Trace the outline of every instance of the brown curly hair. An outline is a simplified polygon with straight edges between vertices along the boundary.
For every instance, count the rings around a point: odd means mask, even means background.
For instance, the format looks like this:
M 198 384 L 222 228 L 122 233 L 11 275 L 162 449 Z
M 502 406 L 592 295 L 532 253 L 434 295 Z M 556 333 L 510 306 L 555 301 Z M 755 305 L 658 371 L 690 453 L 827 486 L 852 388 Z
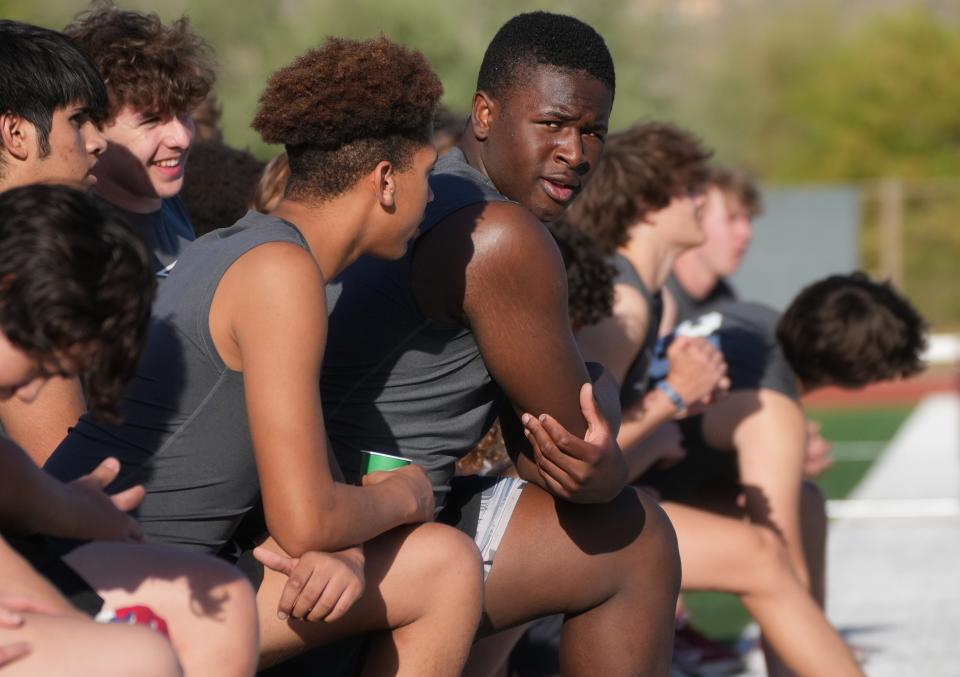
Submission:
M 262 96 L 252 126 L 267 143 L 283 144 L 287 151 L 291 172 L 287 195 L 296 199 L 327 199 L 340 195 L 383 160 L 388 160 L 401 171 L 408 168 L 414 151 L 431 140 L 433 114 L 442 93 L 440 80 L 420 52 L 407 49 L 382 36 L 364 41 L 330 38 L 320 48 L 309 51 L 272 75 Z
M 586 187 L 566 212 L 570 221 L 593 238 L 606 253 L 611 253 L 626 243 L 629 229 L 649 212 L 665 208 L 673 198 L 704 186 L 709 172 L 707 162 L 712 155 L 694 135 L 669 123 L 647 122 L 635 125 L 626 131 L 608 136 L 603 155 Z
M 163 116 L 192 112 L 207 96 L 216 80 L 216 68 L 212 50 L 202 38 L 191 30 L 189 20 L 184 16 L 166 27 L 156 14 L 122 10 L 109 2 L 97 1 L 65 27 L 64 31 L 91 55 L 107 87 L 109 98 L 108 115 L 113 118 L 125 104 L 140 110 L 154 110 Z
M 44 366 L 48 375 L 84 375 L 90 412 L 106 420 L 116 420 L 116 405 L 133 374 L 148 330 L 150 309 L 156 282 L 150 268 L 150 258 L 144 243 L 114 211 L 98 205 L 90 196 L 69 187 L 39 184 L 16 188 L 0 194 L 0 329 L 11 343 Z

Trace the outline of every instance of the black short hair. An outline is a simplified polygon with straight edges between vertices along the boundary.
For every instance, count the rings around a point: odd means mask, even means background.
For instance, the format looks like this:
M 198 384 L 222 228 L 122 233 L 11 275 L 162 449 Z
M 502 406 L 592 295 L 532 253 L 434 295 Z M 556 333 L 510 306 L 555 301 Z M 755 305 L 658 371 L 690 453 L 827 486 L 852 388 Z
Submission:
M 29 24 L 8 20 L 0 20 L 0 113 L 11 112 L 27 120 L 36 127 L 41 158 L 50 152 L 49 137 L 54 112 L 76 102 L 83 104 L 94 121 L 99 122 L 105 118 L 108 98 L 105 86 L 92 60 L 73 40 L 61 33 Z
M 146 335 L 155 284 L 146 247 L 119 216 L 97 205 L 91 197 L 68 187 L 37 184 L 12 189 L 0 194 L 0 329 L 13 345 L 52 370 L 50 375 L 84 375 L 89 408 L 92 414 L 111 419 L 126 383 L 133 374 Z
M 514 85 L 526 69 L 541 65 L 552 66 L 561 69 L 584 71 L 604 84 L 613 95 L 615 91 L 615 71 L 612 57 L 602 37 L 589 25 L 573 17 L 540 11 L 518 14 L 504 24 L 496 34 L 485 52 L 478 76 L 477 90 L 486 92 L 495 97 L 500 97 Z
M 566 268 L 568 297 L 568 313 L 571 325 L 575 330 L 598 323 L 603 319 L 612 315 L 616 270 L 608 261 L 600 247 L 585 233 L 573 225 L 564 216 L 554 222 L 546 224 L 558 245 Z
M 877 381 L 910 376 L 922 370 L 923 366 L 921 355 L 926 345 L 924 320 L 912 305 L 887 282 L 875 282 L 860 271 L 851 274 L 831 276 L 806 286 L 790 304 L 778 322 L 777 337 L 787 361 L 806 388 L 834 385 L 846 388 L 859 388 Z

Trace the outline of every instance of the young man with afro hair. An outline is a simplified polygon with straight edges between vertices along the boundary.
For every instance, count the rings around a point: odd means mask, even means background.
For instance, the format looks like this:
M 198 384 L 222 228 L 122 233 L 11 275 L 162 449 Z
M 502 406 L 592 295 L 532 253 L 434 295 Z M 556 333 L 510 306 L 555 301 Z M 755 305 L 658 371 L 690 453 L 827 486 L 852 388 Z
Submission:
M 545 223 L 558 219 L 588 179 L 602 151 L 615 90 L 614 63 L 601 36 L 576 18 L 537 11 L 513 17 L 495 35 L 484 56 L 464 140 L 440 160 L 430 182 L 436 199 L 429 205 L 417 241 L 397 262 L 359 261 L 328 287 L 330 330 L 321 386 L 328 433 L 346 476 L 358 477 L 362 450 L 377 449 L 408 458 L 427 469 L 437 496 L 439 520 L 454 523 L 477 540 L 486 573 L 482 638 L 544 615 L 564 613 L 563 674 L 665 674 L 669 669 L 679 568 L 674 532 L 656 502 L 626 486 L 626 467 L 608 420 L 619 416 L 614 389 L 596 388 L 608 419 L 601 413 L 569 324 L 563 260 Z M 474 447 L 499 415 L 506 443 L 522 479 L 453 477 L 456 460 Z M 521 424 L 541 415 L 570 429 L 568 451 L 530 446 Z
M 481 568 L 473 542 L 449 527 L 432 523 L 434 501 L 428 479 L 416 464 L 364 476 L 361 486 L 344 483 L 328 446 L 318 391 L 327 325 L 324 287 L 360 256 L 402 258 L 432 195 L 427 179 L 437 157 L 431 138 L 432 116 L 443 88 L 423 56 L 382 38 L 365 41 L 330 39 L 273 74 L 264 90 L 253 125 L 266 142 L 285 145 L 291 172 L 284 199 L 269 216 L 251 211 L 231 227 L 213 230 L 186 249 L 158 292 L 150 338 L 124 403 L 125 422 L 111 427 L 84 415 L 45 467 L 59 478 L 76 478 L 109 454 L 122 460 L 118 488 L 142 481 L 147 493 L 138 513 L 150 540 L 239 560 L 258 584 L 262 667 L 272 665 L 312 647 L 361 633 L 379 631 L 367 645 L 366 668 L 372 674 L 459 675 L 480 618 Z

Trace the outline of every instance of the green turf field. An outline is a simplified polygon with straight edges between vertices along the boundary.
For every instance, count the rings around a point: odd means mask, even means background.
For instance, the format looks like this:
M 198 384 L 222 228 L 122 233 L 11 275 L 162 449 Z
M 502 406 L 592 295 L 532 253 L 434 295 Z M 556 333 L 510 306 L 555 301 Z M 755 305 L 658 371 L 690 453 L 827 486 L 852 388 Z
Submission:
M 821 422 L 823 436 L 832 442 L 835 462 L 817 481 L 829 500 L 843 498 L 855 487 L 910 413 L 910 407 L 808 410 L 808 417 Z M 704 592 L 684 594 L 684 599 L 697 627 L 712 637 L 725 641 L 735 641 L 740 635 L 750 619 L 738 601 L 731 595 Z

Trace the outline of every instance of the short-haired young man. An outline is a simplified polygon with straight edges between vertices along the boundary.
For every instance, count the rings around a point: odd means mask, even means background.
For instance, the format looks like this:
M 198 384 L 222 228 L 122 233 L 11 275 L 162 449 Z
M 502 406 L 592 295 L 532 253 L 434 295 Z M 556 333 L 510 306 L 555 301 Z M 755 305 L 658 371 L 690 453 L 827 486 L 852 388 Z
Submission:
M 701 216 L 705 237 L 703 244 L 680 255 L 675 262 L 666 285 L 676 309 L 676 321 L 680 322 L 702 314 L 713 304 L 736 299 L 736 294 L 727 279 L 739 269 L 748 249 L 752 236 L 752 221 L 762 210 L 761 194 L 754 180 L 744 172 L 723 166 L 712 166 L 707 178 L 705 202 Z
M 600 35 L 573 17 L 537 12 L 516 16 L 500 29 L 484 55 L 464 141 L 440 160 L 430 182 L 434 193 L 416 243 L 400 261 L 386 264 L 362 259 L 329 286 L 330 328 L 321 387 L 329 436 L 346 475 L 358 476 L 360 451 L 374 449 L 406 456 L 427 469 L 443 510 L 439 516 L 475 536 L 488 571 L 481 635 L 487 635 L 552 612 L 566 614 L 561 660 L 565 674 L 665 674 L 669 668 L 679 567 L 673 530 L 656 503 L 625 486 L 626 472 L 619 448 L 593 397 L 588 373 L 568 325 L 564 264 L 544 222 L 558 218 L 584 185 L 601 154 L 615 89 L 613 61 Z M 477 443 L 497 416 L 523 481 L 480 478 L 452 479 L 454 463 Z M 581 439 L 570 441 L 574 451 L 533 450 L 523 435 L 523 419 L 548 412 Z M 615 397 L 597 387 L 617 417 Z
M 169 272 L 184 245 L 195 238 L 187 212 L 177 196 L 183 185 L 184 172 L 195 129 L 190 113 L 208 96 L 216 77 L 212 52 L 203 39 L 193 32 L 185 16 L 165 26 L 157 15 L 119 9 L 109 3 L 96 3 L 63 30 L 90 55 L 107 87 L 108 100 L 103 132 L 108 144 L 95 170 L 96 179 L 95 194 L 120 211 L 153 252 L 155 272 L 161 277 Z

